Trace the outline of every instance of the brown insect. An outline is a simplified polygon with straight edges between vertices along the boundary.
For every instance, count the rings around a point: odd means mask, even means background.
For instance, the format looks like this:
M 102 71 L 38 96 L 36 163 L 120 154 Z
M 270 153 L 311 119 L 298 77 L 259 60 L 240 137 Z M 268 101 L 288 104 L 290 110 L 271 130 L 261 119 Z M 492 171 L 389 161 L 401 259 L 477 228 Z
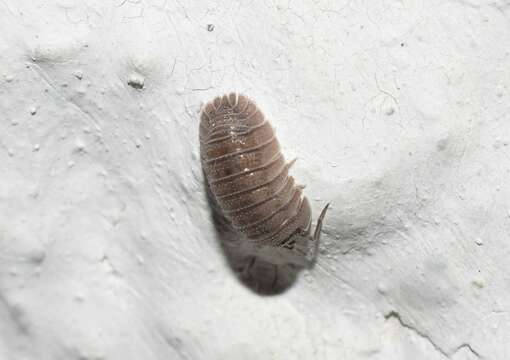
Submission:
M 215 99 L 203 107 L 200 124 L 200 147 L 202 166 L 211 193 L 222 213 L 236 232 L 243 235 L 256 249 L 265 249 L 265 257 L 270 257 L 272 262 L 308 265 L 315 259 L 323 221 L 329 204 L 324 207 L 318 219 L 313 236 L 311 234 L 311 210 L 309 202 L 301 193 L 305 186 L 296 185 L 289 171 L 295 160 L 286 163 L 272 127 L 255 103 L 243 95 L 232 93 Z

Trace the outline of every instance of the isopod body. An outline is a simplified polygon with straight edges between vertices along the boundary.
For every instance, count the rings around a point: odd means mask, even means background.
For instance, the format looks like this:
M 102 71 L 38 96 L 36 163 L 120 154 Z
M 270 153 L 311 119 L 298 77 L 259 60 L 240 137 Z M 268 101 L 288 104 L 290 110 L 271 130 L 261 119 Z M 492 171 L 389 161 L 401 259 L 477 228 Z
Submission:
M 279 259 L 274 262 L 291 263 L 302 265 L 310 263 L 314 259 L 327 206 L 323 209 L 312 237 L 311 232 L 311 208 L 308 200 L 302 193 L 304 187 L 295 184 L 294 178 L 288 174 L 293 161 L 286 163 L 272 126 L 254 102 L 243 95 L 232 93 L 216 98 L 203 107 L 200 123 L 200 152 L 203 171 L 213 199 L 234 230 L 258 248 L 267 248 Z

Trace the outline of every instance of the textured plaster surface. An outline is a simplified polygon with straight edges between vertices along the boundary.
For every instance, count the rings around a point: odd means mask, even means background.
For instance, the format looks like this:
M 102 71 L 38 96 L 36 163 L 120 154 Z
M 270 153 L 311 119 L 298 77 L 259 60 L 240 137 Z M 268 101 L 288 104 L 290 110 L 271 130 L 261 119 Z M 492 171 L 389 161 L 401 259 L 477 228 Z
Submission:
M 510 4 L 507 0 L 404 1 L 310 1 L 86 0 L 1 0 L 0 13 L 0 359 L 375 359 L 508 359 L 510 355 L 510 117 Z M 303 273 L 289 290 L 277 296 L 260 296 L 243 285 L 228 267 L 211 222 L 198 155 L 198 113 L 203 102 L 232 89 L 253 97 L 275 126 L 287 158 L 299 157 L 292 173 L 311 199 L 315 218 L 326 201 L 332 202 L 316 267 Z

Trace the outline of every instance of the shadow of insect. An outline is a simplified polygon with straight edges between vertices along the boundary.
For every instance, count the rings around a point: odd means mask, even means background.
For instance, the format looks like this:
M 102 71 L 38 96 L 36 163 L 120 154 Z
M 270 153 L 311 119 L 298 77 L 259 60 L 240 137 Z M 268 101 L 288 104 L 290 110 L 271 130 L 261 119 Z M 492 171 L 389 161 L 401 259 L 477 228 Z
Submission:
M 257 249 L 249 245 L 242 235 L 234 231 L 229 222 L 222 213 L 211 192 L 205 176 L 204 177 L 204 187 L 208 202 L 211 209 L 211 219 L 214 225 L 216 237 L 222 249 L 228 265 L 233 272 L 244 285 L 256 294 L 269 296 L 282 294 L 291 287 L 295 283 L 298 273 L 304 268 L 293 264 L 283 264 L 277 265 L 267 261 L 262 257 L 257 254 Z

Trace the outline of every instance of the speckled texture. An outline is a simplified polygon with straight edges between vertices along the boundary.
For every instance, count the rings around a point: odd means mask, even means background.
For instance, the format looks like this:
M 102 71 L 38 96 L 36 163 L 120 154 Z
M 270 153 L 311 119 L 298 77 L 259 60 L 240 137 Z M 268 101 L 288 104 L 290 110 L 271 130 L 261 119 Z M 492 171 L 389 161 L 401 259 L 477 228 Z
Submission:
M 53 1 L 0 0 L 0 270 L 0 359 L 50 360 L 67 359 L 392 359 L 508 359 L 510 326 L 510 186 L 510 123 L 508 107 L 510 92 L 510 7 L 506 1 L 218 1 Z M 248 92 L 271 119 L 287 158 L 299 157 L 293 175 L 306 185 L 315 215 L 327 200 L 332 203 L 322 237 L 318 264 L 280 296 L 256 295 L 235 278 L 218 243 L 203 187 L 197 132 L 202 102 L 228 91 Z

